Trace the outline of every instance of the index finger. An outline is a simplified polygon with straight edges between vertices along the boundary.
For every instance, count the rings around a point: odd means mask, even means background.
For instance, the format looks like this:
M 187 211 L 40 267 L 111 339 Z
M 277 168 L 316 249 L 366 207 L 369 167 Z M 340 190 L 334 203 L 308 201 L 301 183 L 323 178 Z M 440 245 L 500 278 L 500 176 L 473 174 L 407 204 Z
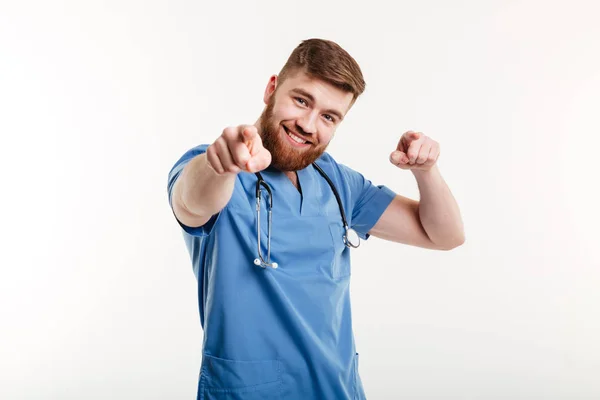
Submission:
M 418 140 L 422 137 L 421 136 L 419 132 L 411 131 L 409 130 L 404 133 L 399 140 L 396 150 L 401 151 L 405 153 L 407 152 L 410 146 L 414 141 Z
M 257 128 L 253 125 L 241 125 L 240 127 L 241 131 L 241 135 L 242 139 L 246 145 L 248 145 L 258 136 L 258 132 Z
M 254 156 L 260 152 L 263 148 L 262 139 L 258 132 L 257 128 L 253 124 L 252 126 L 247 127 L 242 130 L 242 135 L 244 139 L 244 143 L 248 149 L 251 156 Z

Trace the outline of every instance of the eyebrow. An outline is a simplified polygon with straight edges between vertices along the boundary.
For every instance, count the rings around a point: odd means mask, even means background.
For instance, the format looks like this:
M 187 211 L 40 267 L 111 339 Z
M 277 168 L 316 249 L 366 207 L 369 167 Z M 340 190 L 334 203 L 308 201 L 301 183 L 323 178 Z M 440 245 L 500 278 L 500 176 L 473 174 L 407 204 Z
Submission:
M 291 92 L 294 92 L 303 96 L 307 98 L 313 103 L 315 102 L 315 99 L 313 95 L 305 90 L 300 88 L 291 89 Z M 344 118 L 343 115 L 338 111 L 334 109 L 329 109 L 324 111 L 327 113 L 335 115 L 341 122 Z

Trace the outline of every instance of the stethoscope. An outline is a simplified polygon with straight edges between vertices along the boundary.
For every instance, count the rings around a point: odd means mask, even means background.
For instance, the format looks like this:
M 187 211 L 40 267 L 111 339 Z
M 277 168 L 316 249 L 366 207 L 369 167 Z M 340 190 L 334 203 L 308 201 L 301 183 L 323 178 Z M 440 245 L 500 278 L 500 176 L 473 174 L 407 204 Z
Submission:
M 270 267 L 276 269 L 279 265 L 275 262 L 271 262 L 270 255 L 270 246 L 273 199 L 271 188 L 264 180 L 260 172 L 256 172 L 257 179 L 255 197 L 256 195 L 257 228 L 258 258 L 254 259 L 254 264 L 263 268 Z M 345 232 L 343 236 L 343 242 L 347 247 L 358 248 L 360 244 L 360 239 L 356 231 L 348 226 L 342 202 L 336 189 L 333 183 L 327 175 L 316 163 L 312 163 L 313 166 L 328 183 L 334 194 L 339 207 L 343 225 Z M 268 212 L 268 223 L 267 246 L 267 259 L 265 260 L 262 256 L 260 239 L 261 235 L 260 226 L 260 214 L 261 192 L 261 186 L 269 193 Z

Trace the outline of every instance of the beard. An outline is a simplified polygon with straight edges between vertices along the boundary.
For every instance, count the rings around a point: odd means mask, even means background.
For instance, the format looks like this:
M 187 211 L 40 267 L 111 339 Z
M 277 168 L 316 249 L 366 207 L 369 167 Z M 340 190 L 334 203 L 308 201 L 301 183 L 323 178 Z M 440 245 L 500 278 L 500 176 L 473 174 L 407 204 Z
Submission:
M 270 99 L 260 118 L 260 131 L 263 147 L 271 153 L 272 159 L 271 166 L 284 172 L 301 170 L 310 165 L 322 155 L 327 146 L 310 144 L 309 148 L 301 150 L 296 149 L 287 143 L 283 143 L 286 139 L 282 137 L 283 126 L 276 121 L 273 115 L 273 111 L 275 103 L 275 94 Z M 302 131 L 296 127 L 300 132 Z

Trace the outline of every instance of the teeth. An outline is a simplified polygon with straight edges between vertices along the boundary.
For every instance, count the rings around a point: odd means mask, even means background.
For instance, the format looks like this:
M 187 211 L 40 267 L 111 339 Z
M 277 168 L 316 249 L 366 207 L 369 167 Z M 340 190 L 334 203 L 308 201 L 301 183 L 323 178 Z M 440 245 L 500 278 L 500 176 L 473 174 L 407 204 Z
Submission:
M 306 143 L 306 141 L 295 135 L 288 131 L 287 133 L 292 139 L 298 143 L 302 144 Z

